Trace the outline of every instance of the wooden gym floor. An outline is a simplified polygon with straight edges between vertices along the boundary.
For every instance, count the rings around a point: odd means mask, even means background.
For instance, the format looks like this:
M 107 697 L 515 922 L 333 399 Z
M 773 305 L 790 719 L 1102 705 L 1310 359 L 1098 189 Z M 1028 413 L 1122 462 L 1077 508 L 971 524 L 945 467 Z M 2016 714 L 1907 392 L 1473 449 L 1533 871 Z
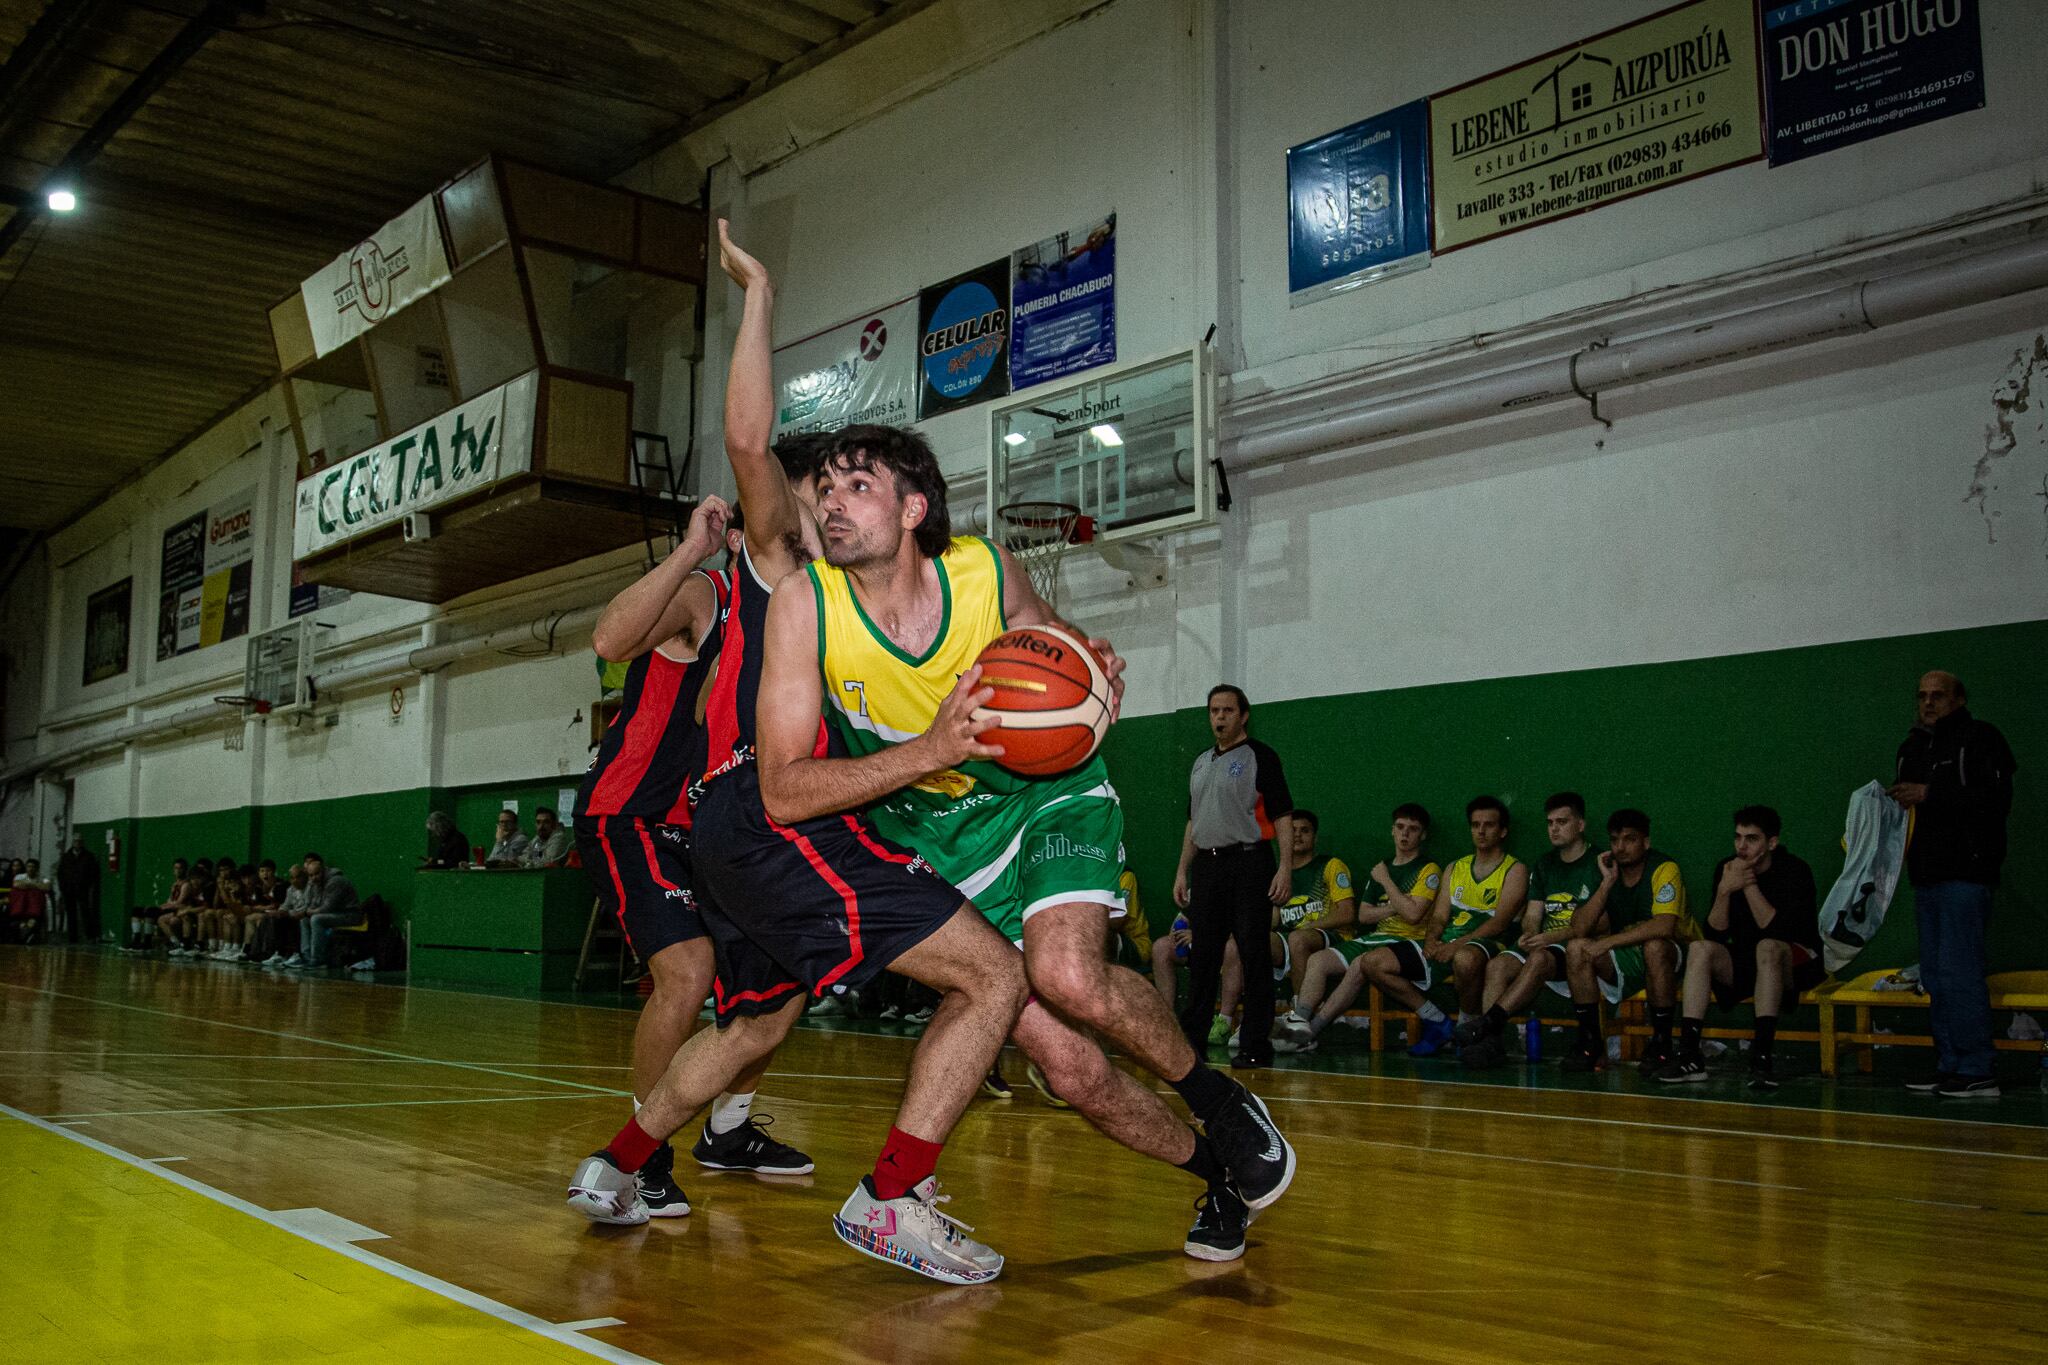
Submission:
M 956 1212 L 1011 1259 L 994 1285 L 947 1289 L 853 1254 L 831 1235 L 827 1218 L 869 1162 L 890 1117 L 910 1037 L 803 1028 L 782 1053 L 758 1107 L 820 1162 L 817 1176 L 776 1182 L 679 1168 L 697 1212 L 637 1229 L 594 1229 L 561 1205 L 567 1174 L 623 1119 L 630 1011 L 65 951 L 0 947 L 0 1356 L 13 1360 L 540 1360 L 547 1359 L 835 1361 L 1218 1359 L 1431 1361 L 2008 1360 L 2048 1358 L 2048 1133 L 2038 1092 L 1983 1109 L 1873 1112 L 1871 1081 L 1787 1088 L 1793 1101 L 1759 1103 L 1717 1083 L 1711 1098 L 1645 1092 L 1630 1074 L 1597 1077 L 1589 1088 L 1460 1084 L 1457 1072 L 1374 1059 L 1261 1073 L 1256 1084 L 1301 1153 L 1298 1183 L 1257 1225 L 1242 1263 L 1206 1266 L 1179 1252 L 1195 1191 L 1186 1178 L 1133 1157 L 1033 1096 L 975 1103 L 940 1166 Z

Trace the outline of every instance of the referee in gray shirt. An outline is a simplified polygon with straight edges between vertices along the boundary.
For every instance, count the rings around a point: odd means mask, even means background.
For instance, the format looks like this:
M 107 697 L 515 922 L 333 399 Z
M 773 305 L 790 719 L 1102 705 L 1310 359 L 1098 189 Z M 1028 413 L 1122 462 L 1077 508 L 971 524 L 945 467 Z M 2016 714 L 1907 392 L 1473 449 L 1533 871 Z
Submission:
M 1244 1008 L 1235 1067 L 1270 1065 L 1274 990 L 1270 943 L 1272 907 L 1288 898 L 1288 877 L 1274 847 L 1289 848 L 1293 804 L 1277 753 L 1246 734 L 1250 704 L 1242 689 L 1223 683 L 1208 694 L 1208 714 L 1216 744 L 1197 758 L 1191 771 L 1189 816 L 1174 888 L 1175 901 L 1186 910 L 1191 933 L 1190 993 L 1180 1024 L 1198 1055 L 1205 1055 L 1212 1015 L 1218 999 L 1226 939 L 1235 937 L 1244 978 Z

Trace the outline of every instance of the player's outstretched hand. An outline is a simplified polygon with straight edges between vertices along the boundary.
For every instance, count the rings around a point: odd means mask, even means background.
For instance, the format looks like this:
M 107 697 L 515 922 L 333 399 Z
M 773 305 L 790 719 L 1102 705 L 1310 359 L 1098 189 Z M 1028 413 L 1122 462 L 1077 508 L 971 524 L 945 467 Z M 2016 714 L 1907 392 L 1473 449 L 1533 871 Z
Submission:
M 697 550 L 699 558 L 719 548 L 731 515 L 730 504 L 716 495 L 706 495 L 693 511 L 690 518 L 683 544 Z
M 932 772 L 945 771 L 974 758 L 1000 758 L 1005 752 L 1001 747 L 980 742 L 979 735 L 997 723 L 998 716 L 982 709 L 994 695 L 994 689 L 981 686 L 982 669 L 978 663 L 960 676 L 950 694 L 941 704 L 930 727 L 923 736 Z
M 1127 662 L 1116 652 L 1109 639 L 1093 636 L 1086 641 L 1090 649 L 1096 654 L 1112 688 L 1111 721 L 1115 720 L 1119 714 L 1125 689 L 1124 674 Z
M 756 259 L 733 243 L 729 235 L 729 223 L 721 217 L 718 221 L 720 264 L 730 278 L 744 290 L 757 286 L 771 283 L 766 268 Z

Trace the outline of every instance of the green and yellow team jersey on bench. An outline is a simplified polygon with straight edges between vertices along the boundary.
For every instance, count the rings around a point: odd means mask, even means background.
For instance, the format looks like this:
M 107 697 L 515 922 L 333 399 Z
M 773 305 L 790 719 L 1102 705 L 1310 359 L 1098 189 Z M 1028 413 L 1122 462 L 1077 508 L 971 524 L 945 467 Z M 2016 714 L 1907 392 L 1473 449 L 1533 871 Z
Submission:
M 1554 848 L 1531 866 L 1527 896 L 1529 903 L 1542 906 L 1543 917 L 1539 933 L 1560 933 L 1569 929 L 1575 912 L 1594 896 L 1600 884 L 1599 850 L 1589 846 L 1578 860 L 1566 861 Z
M 1456 941 L 1471 935 L 1491 919 L 1497 908 L 1507 874 L 1520 861 L 1510 854 L 1503 856 L 1501 862 L 1483 879 L 1476 878 L 1473 871 L 1474 855 L 1468 854 L 1452 863 L 1448 871 L 1451 913 L 1440 936 L 1444 942 Z
M 1280 908 L 1280 923 L 1283 931 L 1299 927 L 1319 927 L 1331 908 L 1344 899 L 1355 895 L 1350 869 L 1340 858 L 1330 857 L 1326 859 L 1315 859 L 1293 870 L 1290 876 L 1290 897 Z M 1352 927 L 1346 926 L 1333 931 L 1346 939 L 1354 933 Z
M 1606 905 L 1608 932 L 1617 933 L 1656 916 L 1667 915 L 1678 917 L 1678 941 L 1685 942 L 1698 938 L 1698 930 L 1689 909 L 1687 894 L 1677 862 L 1652 848 L 1647 854 L 1643 874 L 1634 886 L 1629 886 L 1623 877 L 1617 877 L 1609 893 Z
M 1394 862 L 1391 852 L 1384 861 L 1392 880 L 1403 887 L 1406 895 L 1424 900 L 1425 906 L 1423 921 L 1411 922 L 1394 911 L 1372 924 L 1361 924 L 1360 932 L 1374 938 L 1391 941 L 1420 940 L 1426 936 L 1427 904 L 1432 903 L 1441 882 L 1442 868 L 1424 853 L 1404 864 Z M 1368 875 L 1358 897 L 1362 917 L 1364 909 L 1385 906 L 1389 898 L 1384 888 Z
M 999 931 L 1020 942 L 1024 920 L 1047 905 L 1092 901 L 1122 914 L 1123 821 L 1117 796 L 1099 756 L 1052 779 L 1021 776 L 985 760 L 970 761 L 896 793 L 869 813 L 878 831 L 919 854 L 973 901 Z M 1005 629 L 1002 564 L 993 544 L 981 537 L 961 536 L 934 562 L 942 602 L 940 626 L 929 648 L 915 657 L 899 647 L 868 617 L 845 571 L 815 559 L 806 568 L 817 602 L 821 669 L 828 721 L 849 754 L 861 757 L 924 734 L 958 679 Z

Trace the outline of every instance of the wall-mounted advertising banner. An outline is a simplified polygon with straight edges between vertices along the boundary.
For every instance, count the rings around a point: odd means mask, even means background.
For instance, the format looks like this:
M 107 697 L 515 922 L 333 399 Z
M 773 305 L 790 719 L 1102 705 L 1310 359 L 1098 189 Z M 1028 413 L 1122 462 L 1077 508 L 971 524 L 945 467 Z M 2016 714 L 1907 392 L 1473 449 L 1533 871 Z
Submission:
M 1289 287 L 1293 307 L 1396 274 L 1427 266 L 1430 259 L 1428 180 L 1428 101 L 1420 100 L 1288 149 L 1287 160 L 1289 207 Z
M 1430 160 L 1435 250 L 1439 253 L 1559 219 L 1759 158 L 1764 154 L 1754 0 L 1693 0 L 1432 97 Z
M 919 364 L 918 417 L 924 419 L 1009 393 L 1010 263 L 1008 256 L 921 291 L 919 302 L 918 360 Z
M 907 299 L 779 348 L 773 358 L 776 405 L 774 436 L 834 429 L 859 422 L 905 427 L 914 419 L 917 377 L 916 348 L 917 300 Z
M 301 480 L 296 489 L 293 539 L 296 560 L 395 524 L 408 515 L 434 510 L 510 477 L 531 471 L 537 373 L 528 372 L 400 435 Z
M 87 600 L 82 678 L 83 684 L 89 685 L 125 674 L 129 667 L 132 578 L 125 578 L 118 583 L 93 593 Z
M 429 195 L 301 283 L 301 289 L 317 356 L 325 356 L 450 279 L 450 269 L 434 197 Z
M 159 581 L 158 661 L 246 635 L 249 629 L 254 535 L 254 487 L 236 493 L 211 508 L 196 512 L 167 528 L 163 536 Z
M 1766 2 L 1763 16 L 1765 86 L 1769 116 L 1771 165 L 1781 165 L 1982 107 L 1986 101 L 1977 0 L 1806 0 L 1777 4 Z
M 1011 263 L 1011 306 L 1010 385 L 1013 391 L 1116 361 L 1115 242 L 1116 216 L 1111 215 L 1013 252 Z

